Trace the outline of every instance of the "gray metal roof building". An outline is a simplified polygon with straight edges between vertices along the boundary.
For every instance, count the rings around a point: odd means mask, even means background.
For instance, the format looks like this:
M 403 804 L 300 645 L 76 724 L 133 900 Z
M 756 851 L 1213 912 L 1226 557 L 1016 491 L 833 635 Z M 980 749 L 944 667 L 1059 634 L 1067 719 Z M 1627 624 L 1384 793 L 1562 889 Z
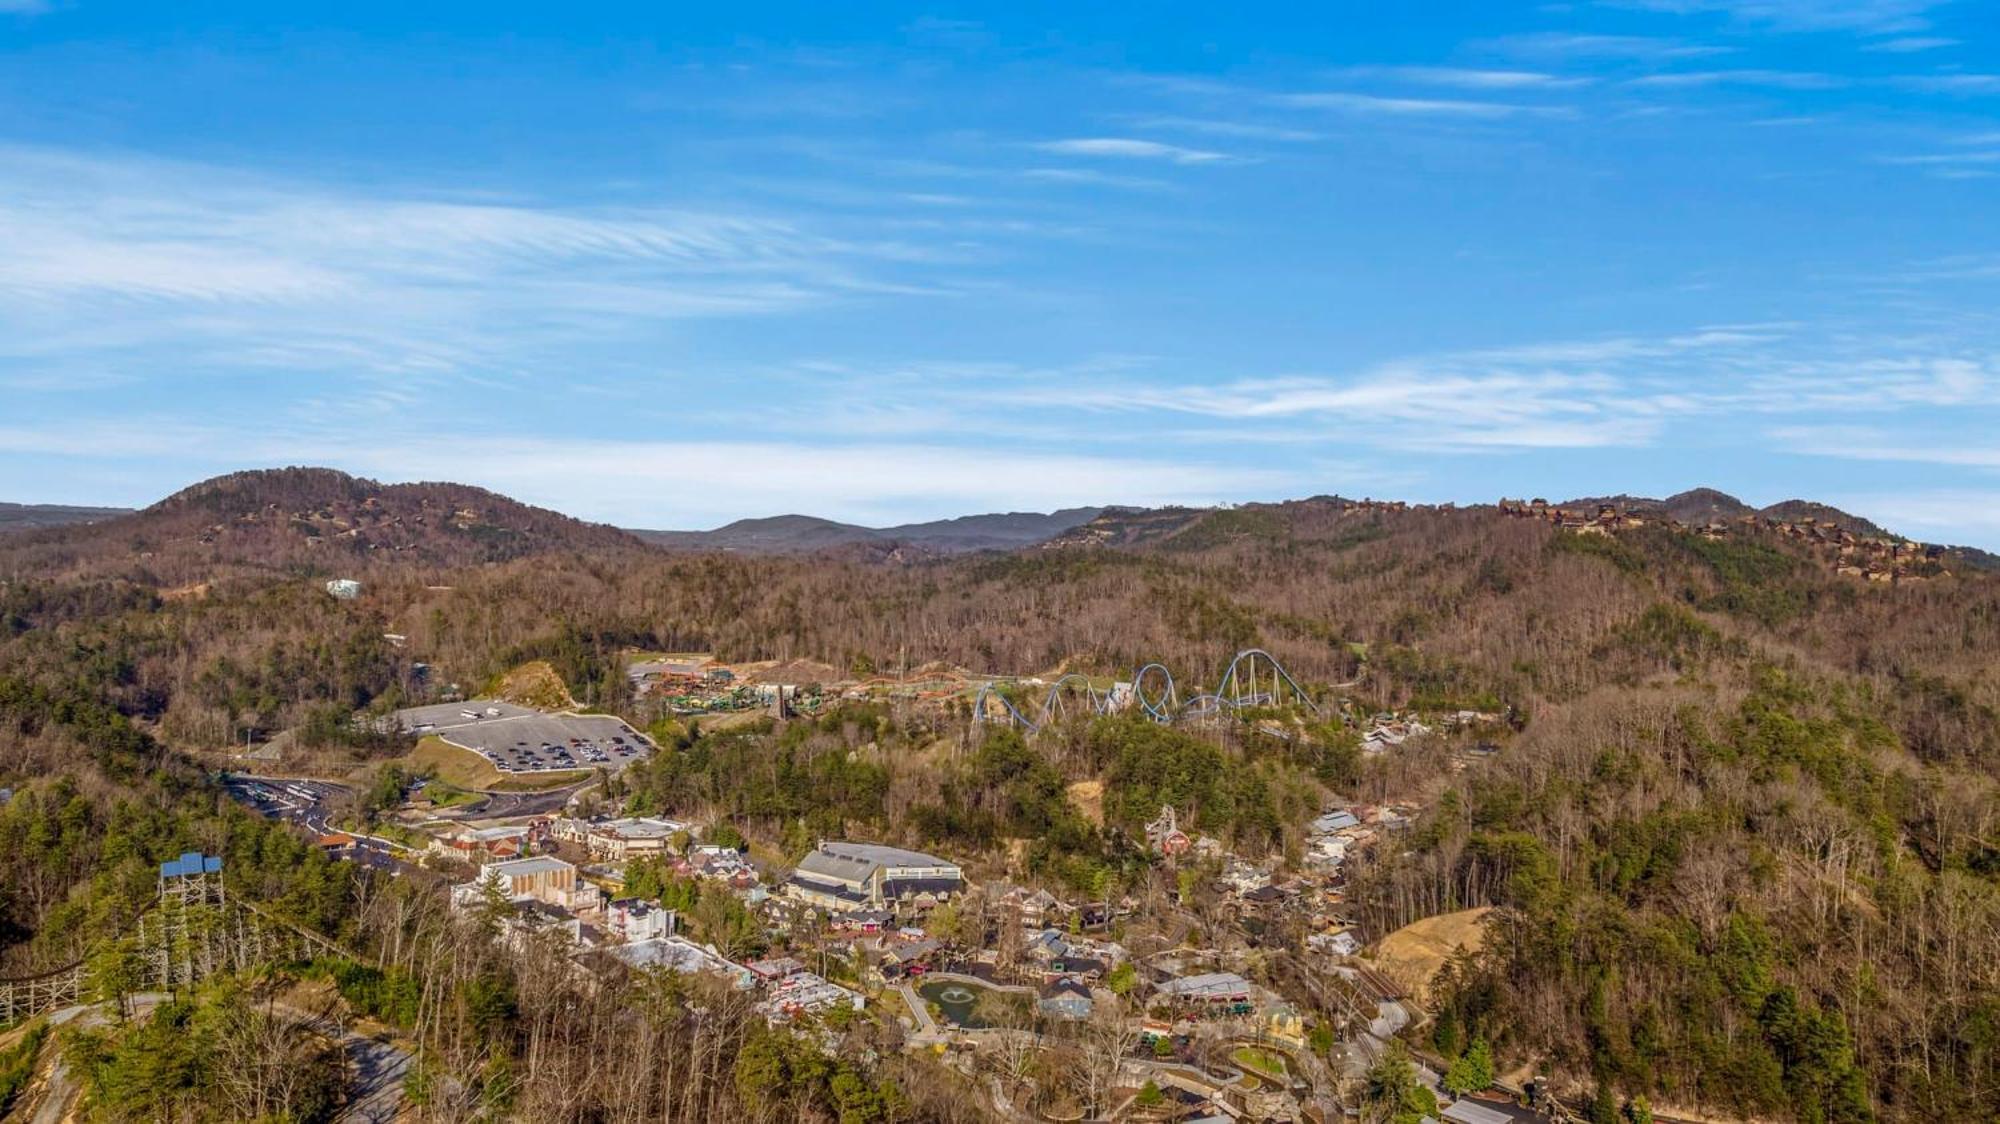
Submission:
M 957 865 L 928 854 L 884 845 L 835 841 L 822 843 L 819 848 L 801 860 L 784 890 L 790 897 L 829 909 L 845 911 L 860 906 L 880 907 L 897 902 L 939 902 L 964 888 L 963 872 Z

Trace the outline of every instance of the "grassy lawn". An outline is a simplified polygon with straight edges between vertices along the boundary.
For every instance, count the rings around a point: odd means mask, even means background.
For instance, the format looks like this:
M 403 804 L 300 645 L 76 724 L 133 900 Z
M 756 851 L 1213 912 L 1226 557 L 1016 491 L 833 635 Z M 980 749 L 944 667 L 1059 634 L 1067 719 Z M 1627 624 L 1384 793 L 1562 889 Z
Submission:
M 471 804 L 481 799 L 478 795 L 442 781 L 436 781 L 424 787 L 423 794 L 435 808 L 452 808 Z
M 1288 1070 L 1283 1056 L 1273 1051 L 1251 1046 L 1241 1046 L 1232 1052 L 1231 1057 L 1241 1068 L 1281 1080 L 1288 1079 Z
M 563 786 L 589 779 L 592 774 L 586 770 L 528 774 L 504 774 L 479 754 L 452 745 L 434 735 L 422 738 L 405 763 L 418 771 L 429 770 L 435 778 L 433 785 L 439 782 L 460 790 L 535 791 Z

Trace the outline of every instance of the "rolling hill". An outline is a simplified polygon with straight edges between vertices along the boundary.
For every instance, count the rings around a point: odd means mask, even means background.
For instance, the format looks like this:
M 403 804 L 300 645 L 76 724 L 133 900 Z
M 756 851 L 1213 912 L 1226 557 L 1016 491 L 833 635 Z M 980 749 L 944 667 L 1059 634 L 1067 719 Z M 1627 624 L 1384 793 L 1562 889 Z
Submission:
M 1726 522 L 1748 516 L 1795 522 L 1809 519 L 1838 526 L 1862 536 L 1888 538 L 1897 537 L 1871 521 L 1822 503 L 1800 499 L 1793 499 L 1758 508 L 1717 489 L 1699 487 L 1661 499 L 1626 495 L 1580 498 L 1569 501 L 1561 506 L 1584 510 L 1607 504 L 1629 511 L 1667 519 L 1692 526 L 1700 526 L 1710 522 Z
M 670 549 L 765 554 L 806 553 L 847 546 L 915 546 L 928 553 L 951 554 L 985 550 L 1007 550 L 1043 542 L 1097 518 L 1106 508 L 1075 508 L 1046 513 L 993 513 L 875 528 L 798 514 L 739 520 L 709 531 L 675 531 L 641 530 L 631 532 L 644 540 Z
M 98 522 L 130 514 L 132 509 L 0 502 L 0 533 L 32 530 L 76 524 Z
M 644 544 L 628 533 L 525 504 L 477 487 L 448 483 L 385 484 L 325 468 L 294 467 L 233 473 L 197 483 L 144 509 L 94 521 L 28 531 L 8 536 L 0 553 L 0 573 L 117 575 L 164 584 L 208 579 L 225 570 L 276 570 L 331 574 L 363 571 L 391 560 L 408 565 L 452 566 L 504 561 L 543 553 L 644 551 Z

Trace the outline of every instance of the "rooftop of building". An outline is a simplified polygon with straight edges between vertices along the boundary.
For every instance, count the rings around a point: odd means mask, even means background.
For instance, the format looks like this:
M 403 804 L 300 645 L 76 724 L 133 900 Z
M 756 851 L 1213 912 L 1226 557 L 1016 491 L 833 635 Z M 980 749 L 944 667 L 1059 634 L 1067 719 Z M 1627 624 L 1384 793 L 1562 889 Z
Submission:
M 625 840 L 654 839 L 665 839 L 678 832 L 689 830 L 688 825 L 674 821 L 648 817 L 627 817 L 590 825 L 590 830 L 595 833 L 612 835 Z
M 1247 993 L 1249 982 L 1235 972 L 1215 972 L 1171 979 L 1161 984 L 1158 990 L 1163 994 L 1174 996 L 1194 996 Z
M 873 876 L 878 869 L 925 868 L 958 868 L 948 861 L 928 854 L 885 845 L 830 840 L 799 862 L 798 870 L 815 876 L 849 882 L 862 882 Z
M 611 955 L 634 968 L 659 968 L 682 973 L 728 970 L 735 967 L 719 956 L 683 938 L 667 937 L 646 940 L 613 947 L 609 951 Z
M 487 874 L 511 877 L 520 877 L 575 869 L 572 864 L 551 856 L 538 856 L 488 864 L 482 869 Z

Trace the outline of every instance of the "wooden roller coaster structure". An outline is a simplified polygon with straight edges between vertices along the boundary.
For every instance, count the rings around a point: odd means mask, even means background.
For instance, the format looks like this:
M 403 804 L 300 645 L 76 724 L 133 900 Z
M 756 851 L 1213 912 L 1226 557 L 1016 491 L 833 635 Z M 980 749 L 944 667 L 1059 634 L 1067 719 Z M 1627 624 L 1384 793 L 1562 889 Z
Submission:
M 100 942 L 76 962 L 30 976 L 0 979 L 0 1028 L 60 1009 L 141 991 L 171 991 L 186 988 L 211 977 L 264 964 L 293 962 L 323 953 L 349 958 L 353 955 L 329 939 L 282 919 L 260 906 L 229 895 L 222 878 L 220 858 L 190 852 L 161 865 L 156 896 L 121 931 Z

